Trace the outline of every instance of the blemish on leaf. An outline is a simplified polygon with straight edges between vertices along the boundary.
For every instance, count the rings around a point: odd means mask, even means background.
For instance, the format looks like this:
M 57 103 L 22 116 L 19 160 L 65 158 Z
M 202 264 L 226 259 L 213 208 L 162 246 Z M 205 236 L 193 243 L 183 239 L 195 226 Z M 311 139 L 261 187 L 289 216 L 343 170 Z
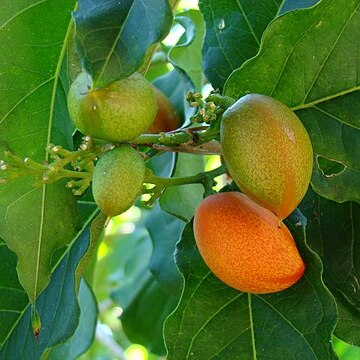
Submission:
M 316 159 L 318 167 L 325 176 L 329 178 L 330 177 L 338 176 L 342 174 L 347 169 L 347 165 L 338 160 L 334 159 L 330 159 L 325 157 L 321 155 L 317 155 Z
M 222 17 L 219 21 L 218 28 L 219 30 L 223 30 L 225 27 L 225 21 Z

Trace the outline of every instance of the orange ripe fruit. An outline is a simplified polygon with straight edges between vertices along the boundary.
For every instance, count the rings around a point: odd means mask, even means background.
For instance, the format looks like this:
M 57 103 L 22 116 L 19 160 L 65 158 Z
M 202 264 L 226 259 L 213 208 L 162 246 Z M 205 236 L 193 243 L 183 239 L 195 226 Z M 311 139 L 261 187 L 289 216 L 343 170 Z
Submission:
M 209 196 L 201 202 L 195 213 L 194 226 L 194 233 L 196 242 L 201 255 L 207 265 L 218 278 L 228 285 L 238 290 L 257 294 L 281 291 L 291 286 L 301 278 L 305 270 L 305 265 L 299 253 L 294 240 L 290 232 L 284 224 L 279 227 L 279 220 L 273 213 L 257 204 L 244 194 L 236 192 L 228 192 Z
M 146 132 L 150 134 L 156 134 L 162 132 L 166 132 L 171 131 L 177 129 L 180 125 L 180 119 L 179 115 L 177 111 L 169 99 L 164 93 L 154 86 L 153 85 L 153 89 L 156 96 L 157 108 L 157 112 L 154 120 L 151 126 Z

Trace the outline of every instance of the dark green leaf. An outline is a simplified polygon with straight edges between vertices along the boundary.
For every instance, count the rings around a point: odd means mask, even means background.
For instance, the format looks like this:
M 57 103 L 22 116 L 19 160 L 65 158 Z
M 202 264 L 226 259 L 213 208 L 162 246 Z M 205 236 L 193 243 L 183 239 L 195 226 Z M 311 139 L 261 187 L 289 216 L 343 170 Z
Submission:
M 76 40 L 83 59 L 86 70 L 91 74 L 98 85 L 105 84 L 118 79 L 124 78 L 136 71 L 142 64 L 147 50 L 153 44 L 163 39 L 169 31 L 172 21 L 172 10 L 167 0 L 155 0 L 148 2 L 137 0 L 115 1 L 117 0 L 103 1 L 79 0 L 79 8 L 74 14 L 76 26 Z
M 79 308 L 77 300 L 77 285 L 76 270 L 79 262 L 88 249 L 90 230 L 88 225 L 78 236 L 64 254 L 62 259 L 52 274 L 50 282 L 48 286 L 37 299 L 36 306 L 39 312 L 41 319 L 41 328 L 38 341 L 34 337 L 30 319 L 31 313 L 31 307 L 29 301 L 21 310 L 16 321 L 13 322 L 11 329 L 7 332 L 5 341 L 0 353 L 0 360 L 19 359 L 38 360 L 45 349 L 65 341 L 72 336 L 78 325 L 79 315 Z
M 204 16 L 206 24 L 206 35 L 203 48 L 203 61 L 204 73 L 214 88 L 222 89 L 231 72 L 239 68 L 248 59 L 256 55 L 259 49 L 262 34 L 268 25 L 270 21 L 276 17 L 283 3 L 282 0 L 269 1 L 263 0 L 254 1 L 250 0 L 200 0 L 199 6 Z
M 313 187 L 317 193 L 331 200 L 339 202 L 343 202 L 351 200 L 360 201 L 360 179 L 359 174 L 360 168 L 358 160 L 360 153 L 360 119 L 359 115 L 360 105 L 360 92 L 358 91 L 351 94 L 340 97 L 308 109 L 300 110 L 297 113 L 304 124 L 311 138 L 315 155 L 312 182 Z M 334 164 L 338 164 L 336 171 L 328 171 L 328 166 L 324 166 L 324 159 L 326 159 Z
M 349 202 L 342 204 L 327 200 L 318 195 L 310 189 L 299 207 L 308 218 L 308 239 L 309 243 L 317 252 L 321 257 L 324 264 L 324 280 L 331 291 L 336 298 L 339 309 L 339 318 L 335 334 L 343 340 L 360 346 L 360 273 L 358 265 L 360 262 L 360 229 L 358 224 L 360 216 L 360 206 L 355 203 Z
M 80 279 L 82 275 L 91 286 L 94 279 L 94 274 L 97 258 L 97 251 L 101 242 L 103 234 L 105 229 L 104 227 L 107 217 L 104 213 L 99 213 L 96 218 L 95 217 L 90 226 L 90 234 L 89 245 L 86 253 L 81 260 L 77 268 L 77 278 Z
M 309 7 L 316 4 L 320 0 L 285 0 L 284 4 L 281 9 L 280 13 L 283 13 L 292 10 L 302 8 Z
M 263 295 L 253 295 L 236 291 L 228 287 L 214 276 L 200 257 L 193 237 L 192 222 L 185 229 L 182 240 L 178 245 L 176 256 L 177 263 L 186 280 L 183 296 L 177 309 L 168 319 L 165 325 L 165 333 L 169 360 L 182 359 L 259 359 L 311 359 L 315 360 L 335 359 L 331 346 L 331 337 L 336 321 L 336 307 L 333 299 L 321 280 L 322 267 L 318 257 L 304 245 L 303 238 L 299 243 L 300 251 L 307 265 L 306 275 L 294 286 L 282 292 Z M 302 239 L 302 230 L 297 230 L 297 237 Z
M 329 177 L 338 175 L 340 173 L 346 169 L 345 165 L 340 162 L 325 158 L 325 157 L 319 155 L 317 158 L 317 164 L 319 168 L 323 173 L 324 175 Z
M 308 242 L 321 257 L 324 264 L 324 278 L 327 284 L 332 291 L 342 293 L 349 303 L 356 307 L 360 312 L 360 270 L 357 265 L 360 264 L 360 228 L 359 224 L 360 214 L 360 205 L 352 202 L 341 204 L 331 201 L 325 199 L 315 193 L 310 189 L 300 206 L 301 210 L 308 219 Z
M 157 204 L 151 211 L 146 220 L 146 226 L 149 232 L 153 245 L 153 251 L 149 266 L 150 270 L 157 280 L 162 288 L 167 292 L 176 296 L 179 296 L 183 285 L 183 280 L 175 264 L 173 256 L 176 244 L 180 239 L 184 226 L 184 222 L 164 212 Z
M 179 70 L 174 69 L 165 75 L 158 78 L 154 81 L 154 85 L 166 94 L 173 105 L 178 112 L 181 117 L 183 123 L 185 113 L 185 98 L 186 93 L 190 90 L 189 86 L 185 86 L 183 79 L 179 74 Z
M 184 27 L 185 30 L 184 41 L 182 37 L 179 43 L 169 51 L 169 58 L 173 65 L 179 68 L 187 74 L 193 83 L 196 91 L 201 92 L 203 81 L 203 75 L 201 66 L 202 60 L 201 48 L 202 46 L 205 29 L 205 25 L 201 13 L 196 10 L 189 10 L 176 15 L 176 21 Z
M 107 239 L 106 241 L 116 247 L 111 257 L 116 259 L 116 271 L 110 278 L 118 284 L 113 291 L 111 296 L 124 310 L 121 319 L 124 330 L 130 341 L 141 344 L 146 347 L 152 352 L 159 354 L 165 354 L 164 343 L 162 333 L 164 321 L 177 304 L 178 298 L 166 292 L 148 268 L 152 252 L 152 243 L 145 229 L 139 224 L 136 231 L 130 235 L 116 236 Z M 111 259 L 107 257 L 106 261 L 112 263 Z
M 134 300 L 123 312 L 121 319 L 124 330 L 130 341 L 144 345 L 152 352 L 159 355 L 165 355 L 164 339 L 162 334 L 164 322 L 167 317 L 174 309 L 178 302 L 178 297 L 169 295 L 162 287 L 156 279 L 150 273 L 146 273 L 146 280 L 137 296 Z
M 334 334 L 339 338 L 345 341 L 350 344 L 360 346 L 360 310 L 357 309 L 350 305 L 348 301 L 340 294 L 336 293 L 336 296 L 338 311 L 339 312 L 338 321 Z
M 97 307 L 96 300 L 90 288 L 83 279 L 80 284 L 79 293 L 79 303 L 81 314 L 80 312 L 79 324 L 74 334 L 68 341 L 63 344 L 61 344 L 52 349 L 46 358 L 46 360 L 75 360 L 90 347 L 94 337 L 97 320 Z
M 187 185 L 168 187 L 160 199 L 160 204 L 163 210 L 185 221 L 189 221 L 193 216 L 196 208 L 202 199 L 203 197 L 204 189 L 202 185 L 198 184 L 191 184 Z M 204 170 L 204 159 L 200 156 L 197 155 L 180 153 L 177 157 L 175 170 L 172 176 L 179 177 L 195 175 Z
M 0 348 L 6 340 L 21 316 L 26 306 L 28 305 L 29 301 L 27 294 L 19 282 L 16 270 L 16 266 L 17 260 L 15 254 L 11 252 L 3 242 L 0 245 L 0 325 Z
M 149 159 L 146 164 L 146 167 L 152 170 L 155 175 L 163 177 L 169 177 L 172 173 L 175 161 L 175 154 L 171 152 L 164 152 L 166 153 L 159 154 Z
M 360 135 L 360 78 L 357 73 L 360 66 L 360 57 L 354 56 L 360 49 L 360 39 L 357 35 L 360 30 L 360 0 L 323 0 L 313 7 L 286 13 L 272 22 L 264 33 L 259 54 L 232 73 L 225 86 L 225 95 L 238 98 L 248 93 L 262 93 L 278 99 L 296 111 L 309 132 L 314 148 L 315 157 L 320 156 L 342 163 L 346 169 L 335 176 L 326 176 L 315 163 L 312 181 L 315 190 L 322 196 L 341 202 L 360 199 L 359 160 L 360 148 L 358 139 Z
M 11 0 L 4 0 L 0 9 L 6 13 L 1 17 L 0 30 L 0 135 L 0 143 L 6 147 L 22 158 L 29 157 L 40 162 L 50 160 L 46 147 L 51 142 L 72 149 L 72 126 L 67 113 L 65 89 L 66 85 L 61 75 L 62 66 L 65 54 L 71 11 L 75 4 L 75 0 L 65 0 L 61 2 L 54 0 L 36 2 L 22 0 L 15 3 Z M 33 302 L 49 282 L 51 270 L 51 257 L 54 250 L 67 244 L 75 235 L 76 219 L 75 199 L 62 181 L 52 185 L 33 186 L 34 179 L 22 178 L 13 182 L 0 186 L 0 235 L 6 242 L 11 250 L 15 252 L 18 258 L 18 270 L 20 282 Z M 4 157 L 1 151 L 0 158 Z

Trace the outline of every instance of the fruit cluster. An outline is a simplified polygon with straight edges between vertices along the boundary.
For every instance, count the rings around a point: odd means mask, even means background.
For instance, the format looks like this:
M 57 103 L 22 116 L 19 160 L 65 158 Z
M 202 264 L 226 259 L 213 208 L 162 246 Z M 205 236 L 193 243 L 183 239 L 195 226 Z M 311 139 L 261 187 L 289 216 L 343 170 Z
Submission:
M 140 74 L 136 73 L 125 79 L 114 82 L 100 89 L 94 89 L 91 77 L 86 73 L 80 73 L 72 84 L 68 96 L 68 108 L 70 116 L 76 127 L 84 133 L 96 139 L 121 143 L 130 141 L 144 132 L 151 133 L 174 130 L 179 126 L 180 120 L 175 109 L 167 97 L 159 90 L 153 86 Z M 140 195 L 145 177 L 145 167 L 143 159 L 129 144 L 123 144 L 102 155 L 96 165 L 93 176 L 93 192 L 94 200 L 102 211 L 110 217 L 121 214 L 133 205 L 136 199 Z
M 201 255 L 215 275 L 227 284 L 239 290 L 255 293 L 265 293 L 283 290 L 296 282 L 304 274 L 305 266 L 290 232 L 282 222 L 297 206 L 306 192 L 312 172 L 312 148 L 307 132 L 295 114 L 281 102 L 265 95 L 251 94 L 238 100 L 223 113 L 220 128 L 220 142 L 225 163 L 231 176 L 244 194 L 236 192 L 221 193 L 207 197 L 197 209 L 194 221 L 194 234 Z M 146 173 L 143 159 L 128 142 L 145 132 L 154 133 L 173 130 L 179 126 L 179 118 L 169 100 L 140 74 L 136 73 L 125 79 L 114 82 L 100 89 L 95 89 L 90 76 L 84 73 L 76 78 L 69 91 L 68 102 L 69 113 L 77 128 L 93 138 L 122 144 L 100 156 L 93 173 L 93 195 L 98 206 L 108 217 L 120 214 L 132 206 L 142 191 Z
M 244 194 L 231 192 L 213 195 L 205 199 L 197 209 L 194 221 L 194 230 L 196 242 L 203 259 L 216 276 L 229 285 L 239 290 L 255 293 L 268 293 L 282 290 L 291 286 L 304 274 L 305 266 L 296 247 L 293 237 L 282 220 L 294 210 L 303 197 L 308 187 L 312 170 L 313 157 L 310 139 L 301 122 L 291 110 L 279 101 L 265 95 L 251 94 L 241 98 L 224 113 L 221 124 L 220 140 L 224 159 L 231 176 Z

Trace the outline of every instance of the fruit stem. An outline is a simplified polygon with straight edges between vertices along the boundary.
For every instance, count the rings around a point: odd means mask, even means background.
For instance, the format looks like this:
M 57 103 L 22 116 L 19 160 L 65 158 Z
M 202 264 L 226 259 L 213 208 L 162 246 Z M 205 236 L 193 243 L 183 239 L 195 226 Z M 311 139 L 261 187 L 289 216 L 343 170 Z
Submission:
M 208 102 L 212 102 L 216 105 L 226 110 L 226 109 L 234 104 L 236 100 L 232 98 L 227 96 L 223 96 L 217 93 L 213 93 L 209 95 L 206 100 Z
M 187 152 L 200 153 L 196 150 L 197 146 L 219 139 L 219 129 L 210 128 L 208 125 L 199 127 L 179 129 L 171 132 L 162 132 L 158 134 L 143 134 L 139 136 L 132 141 L 132 144 L 141 145 L 147 145 L 159 150 L 181 152 Z M 208 151 L 203 148 L 200 152 L 203 154 L 214 154 L 213 149 Z M 219 149 L 215 152 L 219 154 Z
M 179 177 L 165 178 L 154 175 L 149 169 L 147 172 L 144 183 L 154 184 L 156 188 L 145 190 L 145 193 L 148 193 L 155 189 L 158 194 L 159 189 L 163 189 L 167 187 L 198 183 L 202 184 L 204 187 L 208 187 L 209 182 L 213 185 L 214 181 L 213 180 L 214 178 L 223 174 L 227 171 L 226 167 L 224 164 L 219 167 L 210 171 L 202 172 L 192 176 L 183 177 Z M 211 180 L 211 182 L 208 181 Z

